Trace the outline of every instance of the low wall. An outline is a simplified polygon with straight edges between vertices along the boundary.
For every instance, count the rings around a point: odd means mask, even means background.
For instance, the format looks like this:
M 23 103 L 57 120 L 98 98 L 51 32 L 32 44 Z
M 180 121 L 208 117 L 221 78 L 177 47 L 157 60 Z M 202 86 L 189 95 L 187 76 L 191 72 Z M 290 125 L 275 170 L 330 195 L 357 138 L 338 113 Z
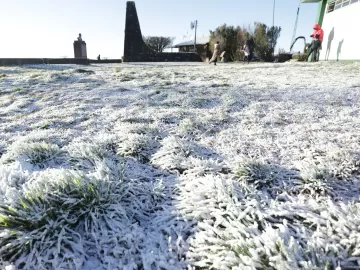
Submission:
M 138 54 L 128 57 L 126 62 L 201 62 L 202 60 L 199 54 L 189 53 L 138 53 Z
M 89 59 L 85 59 L 65 58 L 0 58 L 0 66 L 22 65 L 41 64 L 74 64 L 87 65 L 90 63 Z
M 92 63 L 95 64 L 101 64 L 116 63 L 122 63 L 122 60 L 120 59 L 100 59 L 102 60 L 89 59 L 89 63 L 92 64 Z
M 71 64 L 88 65 L 92 63 L 95 64 L 122 63 L 122 59 L 104 59 L 102 60 L 88 59 L 66 58 L 0 58 L 0 66 L 22 65 L 43 64 Z

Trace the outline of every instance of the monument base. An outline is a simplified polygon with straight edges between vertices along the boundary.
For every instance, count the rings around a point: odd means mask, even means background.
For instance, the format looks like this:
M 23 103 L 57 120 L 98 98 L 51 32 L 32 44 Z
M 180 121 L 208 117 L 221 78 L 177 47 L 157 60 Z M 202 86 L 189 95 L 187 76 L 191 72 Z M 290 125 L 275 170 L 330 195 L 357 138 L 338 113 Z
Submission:
M 86 45 L 85 41 L 81 41 L 77 40 L 79 41 L 74 41 L 74 45 L 73 43 L 74 49 L 74 57 L 77 58 L 83 59 L 87 59 L 87 54 Z

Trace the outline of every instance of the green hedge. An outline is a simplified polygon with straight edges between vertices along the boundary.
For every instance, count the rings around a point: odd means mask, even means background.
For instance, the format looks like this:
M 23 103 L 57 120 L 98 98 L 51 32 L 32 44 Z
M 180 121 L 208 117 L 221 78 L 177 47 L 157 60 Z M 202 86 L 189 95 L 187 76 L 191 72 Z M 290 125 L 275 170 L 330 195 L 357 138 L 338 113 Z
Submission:
M 293 54 L 292 59 L 298 60 L 300 62 L 306 62 L 307 60 L 307 54 L 296 54 L 298 55 L 294 55 Z

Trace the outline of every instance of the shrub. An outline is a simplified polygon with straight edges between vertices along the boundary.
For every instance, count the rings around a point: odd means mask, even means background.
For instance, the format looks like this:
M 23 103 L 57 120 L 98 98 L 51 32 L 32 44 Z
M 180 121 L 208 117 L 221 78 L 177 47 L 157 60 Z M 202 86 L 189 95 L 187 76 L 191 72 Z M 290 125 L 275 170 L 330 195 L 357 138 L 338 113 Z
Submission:
M 307 54 L 296 54 L 298 55 L 294 55 L 293 54 L 292 59 L 294 59 L 300 62 L 306 62 L 307 60 Z

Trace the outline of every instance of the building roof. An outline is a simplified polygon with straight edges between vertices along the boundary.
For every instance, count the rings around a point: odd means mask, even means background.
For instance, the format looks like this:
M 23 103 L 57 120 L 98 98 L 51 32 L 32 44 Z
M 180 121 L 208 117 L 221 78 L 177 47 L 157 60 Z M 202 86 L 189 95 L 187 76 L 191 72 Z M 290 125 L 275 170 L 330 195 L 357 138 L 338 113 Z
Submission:
M 209 42 L 209 37 L 198 37 L 196 41 L 196 45 L 204 45 Z M 180 43 L 179 43 L 173 46 L 174 47 L 176 48 L 186 46 L 193 46 L 194 44 L 194 40 L 189 40 L 191 41 L 187 41 Z
M 302 0 L 302 3 L 316 3 L 321 1 L 323 0 Z

